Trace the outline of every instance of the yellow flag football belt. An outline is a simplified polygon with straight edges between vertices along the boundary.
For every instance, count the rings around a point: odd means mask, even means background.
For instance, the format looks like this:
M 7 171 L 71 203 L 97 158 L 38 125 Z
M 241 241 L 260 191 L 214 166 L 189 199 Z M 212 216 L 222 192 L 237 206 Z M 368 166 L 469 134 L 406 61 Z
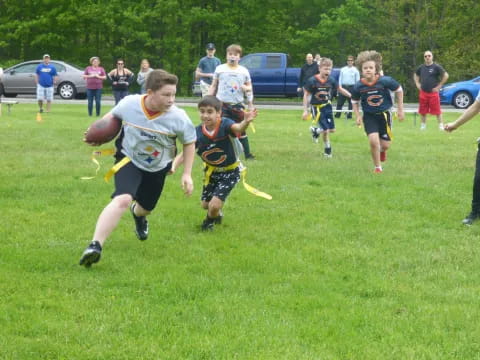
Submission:
M 97 150 L 92 152 L 91 159 L 96 165 L 95 175 L 90 177 L 81 177 L 81 180 L 89 180 L 93 179 L 97 176 L 101 166 L 97 158 L 101 156 L 106 156 L 115 154 L 115 149 L 107 149 L 103 150 Z M 117 163 L 105 174 L 104 179 L 107 182 L 124 166 L 132 160 L 125 156 L 122 160 Z
M 318 124 L 319 118 L 320 120 L 321 112 L 320 110 L 324 107 L 331 104 L 331 101 L 326 102 L 328 103 L 317 105 L 313 105 L 316 109 L 316 115 L 314 119 L 312 117 L 312 125 L 314 125 Z
M 233 170 L 240 166 L 240 172 L 242 183 L 245 189 L 252 194 L 266 199 L 268 200 L 272 200 L 272 196 L 255 188 L 247 183 L 246 180 L 247 168 L 239 161 L 238 161 L 226 167 L 217 167 L 204 163 L 205 170 L 204 185 L 208 185 L 210 181 L 211 174 L 214 172 L 224 172 Z

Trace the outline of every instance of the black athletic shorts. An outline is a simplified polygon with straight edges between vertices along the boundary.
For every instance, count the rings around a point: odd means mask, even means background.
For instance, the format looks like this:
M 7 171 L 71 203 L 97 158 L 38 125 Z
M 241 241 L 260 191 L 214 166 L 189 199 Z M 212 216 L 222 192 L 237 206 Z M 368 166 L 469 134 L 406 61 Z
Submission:
M 238 167 L 235 169 L 230 171 L 222 172 L 213 172 L 210 177 L 208 185 L 204 185 L 202 191 L 201 200 L 209 202 L 214 195 L 224 202 L 228 196 L 240 179 L 240 171 Z
M 391 128 L 392 120 L 391 113 L 388 111 L 381 113 L 364 113 L 363 118 L 364 128 L 367 135 L 374 133 L 379 133 L 379 137 L 383 140 L 390 141 L 391 139 Z
M 171 163 L 165 168 L 156 172 L 150 172 L 139 169 L 131 162 L 129 162 L 121 168 L 115 175 L 115 190 L 112 196 L 113 197 L 124 194 L 130 194 L 146 211 L 152 211 L 155 207 L 161 195 L 164 185 L 166 176 L 171 168 Z

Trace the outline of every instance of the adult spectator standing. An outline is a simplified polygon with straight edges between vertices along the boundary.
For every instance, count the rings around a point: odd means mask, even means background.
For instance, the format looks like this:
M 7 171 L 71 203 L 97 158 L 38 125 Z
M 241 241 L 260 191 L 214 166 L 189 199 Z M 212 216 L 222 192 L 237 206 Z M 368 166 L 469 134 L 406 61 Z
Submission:
M 36 69 L 36 73 L 35 80 L 37 87 L 37 97 L 39 108 L 39 112 L 42 113 L 43 111 L 43 101 L 45 100 L 47 103 L 46 108 L 46 112 L 50 112 L 51 108 L 51 103 L 53 99 L 54 91 L 54 87 L 58 78 L 57 71 L 54 65 L 50 63 L 50 55 L 46 53 L 43 57 L 43 63 L 39 64 Z
M 154 70 L 150 67 L 150 63 L 147 59 L 143 59 L 141 62 L 141 66 L 139 71 L 137 75 L 137 83 L 141 86 L 140 93 L 141 94 L 146 94 L 146 80 L 147 76 Z
M 360 80 L 360 75 L 358 69 L 354 65 L 354 57 L 350 55 L 347 58 L 347 65 L 343 67 L 340 72 L 339 79 L 339 89 L 344 91 L 339 91 L 336 109 L 337 111 L 335 115 L 336 118 L 340 118 L 342 109 L 345 101 L 348 101 L 348 107 L 349 113 L 347 113 L 347 119 L 352 119 L 352 113 L 351 92 L 356 82 Z
M 221 60 L 214 56 L 216 51 L 215 45 L 212 43 L 208 43 L 206 47 L 206 56 L 200 59 L 196 69 L 195 75 L 200 81 L 200 88 L 202 93 L 202 97 L 208 94 L 208 91 L 212 83 L 213 78 L 216 67 L 221 64 Z
M 96 116 L 100 116 L 101 108 L 101 98 L 102 94 L 103 82 L 106 78 L 106 73 L 103 67 L 100 66 L 100 61 L 99 57 L 95 56 L 90 58 L 90 65 L 85 69 L 83 77 L 86 79 L 87 97 L 87 101 L 88 115 L 92 117 L 93 109 L 93 102 L 95 99 L 96 111 Z
M 118 59 L 116 64 L 116 68 L 110 71 L 108 77 L 112 83 L 112 89 L 115 100 L 115 104 L 118 104 L 119 101 L 128 95 L 128 88 L 133 80 L 134 76 L 133 72 L 126 68 L 125 67 L 125 63 L 123 59 Z
M 298 81 L 297 93 L 299 97 L 303 97 L 303 89 L 305 85 L 306 81 L 319 72 L 318 64 L 314 61 L 313 55 L 311 53 L 307 53 L 309 54 L 306 54 L 306 62 L 302 67 L 300 72 L 299 83 Z
M 320 54 L 318 53 L 316 54 L 315 55 L 314 60 L 317 64 L 317 67 L 320 63 L 322 58 Z
M 449 76 L 442 66 L 433 62 L 433 55 L 431 51 L 427 50 L 424 54 L 424 64 L 418 67 L 414 75 L 414 79 L 416 86 L 419 91 L 419 108 L 418 112 L 421 117 L 421 130 L 426 130 L 426 115 L 429 113 L 437 116 L 440 131 L 443 130 L 443 123 L 440 102 L 439 91 L 443 84 L 447 81 Z

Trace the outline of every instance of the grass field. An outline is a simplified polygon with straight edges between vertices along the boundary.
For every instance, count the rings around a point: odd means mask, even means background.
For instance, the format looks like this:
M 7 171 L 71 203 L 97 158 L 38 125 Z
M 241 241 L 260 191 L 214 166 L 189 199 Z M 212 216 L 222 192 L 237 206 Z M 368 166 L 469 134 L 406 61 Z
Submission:
M 272 202 L 250 195 L 239 183 L 226 204 L 224 223 L 212 233 L 201 233 L 198 228 L 205 214 L 198 204 L 201 187 L 201 163 L 196 159 L 194 175 L 195 189 L 193 197 L 185 199 L 180 188 L 180 173 L 170 177 L 158 207 L 150 218 L 150 238 L 144 243 L 135 238 L 131 216 L 127 214 L 106 244 L 101 262 L 90 269 L 78 266 L 79 257 L 91 238 L 97 217 L 114 188 L 99 177 L 88 182 L 78 179 L 95 171 L 89 157 L 92 149 L 80 141 L 91 119 L 86 116 L 86 106 L 54 104 L 50 114 L 44 114 L 42 124 L 35 121 L 36 105 L 20 104 L 0 118 L 1 149 L 0 166 L 0 359 L 463 359 L 480 359 L 480 275 L 480 224 L 465 228 L 460 221 L 469 212 L 478 118 L 451 135 L 439 131 L 432 117 L 427 130 L 421 133 L 410 115 L 404 123 L 395 123 L 395 138 L 382 174 L 373 174 L 367 141 L 363 131 L 343 120 L 337 121 L 337 133 L 332 137 L 333 159 L 323 159 L 321 145 L 311 143 L 307 122 L 300 121 L 300 112 L 261 110 L 250 142 L 258 160 L 248 163 L 248 183 L 274 196 Z M 199 121 L 194 108 L 186 108 L 196 125 Z M 113 163 L 102 158 L 102 175 Z M 446 114 L 446 119 L 455 119 L 455 114 Z

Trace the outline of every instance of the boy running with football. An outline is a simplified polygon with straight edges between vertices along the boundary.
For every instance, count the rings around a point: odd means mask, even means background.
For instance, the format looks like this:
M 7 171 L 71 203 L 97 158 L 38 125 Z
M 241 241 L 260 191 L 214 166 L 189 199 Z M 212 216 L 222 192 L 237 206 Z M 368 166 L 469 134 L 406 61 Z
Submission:
M 243 120 L 245 114 L 243 101 L 246 96 L 248 112 L 254 110 L 253 101 L 253 95 L 251 79 L 248 69 L 238 64 L 242 54 L 242 49 L 240 45 L 233 44 L 226 48 L 227 63 L 217 66 L 214 73 L 212 84 L 207 95 L 215 95 L 219 100 L 223 102 L 222 109 L 223 116 L 227 117 L 239 123 Z M 243 147 L 246 159 L 255 159 L 254 155 L 251 153 L 247 134 L 244 132 L 238 136 Z
M 148 223 L 146 217 L 156 206 L 162 192 L 166 176 L 170 171 L 176 152 L 176 140 L 183 144 L 184 166 L 181 183 L 185 195 L 190 196 L 193 190 L 193 182 L 191 176 L 196 140 L 195 128 L 185 111 L 176 107 L 174 103 L 178 78 L 174 75 L 162 70 L 155 70 L 150 73 L 146 82 L 147 94 L 127 96 L 114 107 L 109 114 L 122 120 L 123 128 L 120 136 L 116 141 L 117 151 L 115 155 L 116 159 L 115 188 L 111 202 L 104 208 L 99 217 L 95 229 L 92 242 L 82 254 L 79 264 L 88 267 L 100 260 L 102 249 L 107 238 L 117 226 L 124 212 L 130 208 L 136 227 L 135 231 L 139 240 L 146 240 L 148 236 Z
M 362 75 L 362 79 L 356 83 L 352 91 L 352 103 L 357 125 L 360 126 L 362 122 L 362 117 L 359 110 L 359 102 L 361 102 L 363 113 L 363 120 L 364 128 L 369 140 L 371 155 L 375 167 L 373 173 L 382 173 L 383 169 L 381 163 L 386 161 L 386 153 L 390 146 L 393 135 L 391 131 L 392 119 L 391 109 L 393 105 L 392 99 L 390 91 L 395 92 L 398 118 L 402 122 L 404 118 L 403 101 L 403 91 L 401 86 L 397 81 L 390 77 L 380 75 L 382 64 L 382 57 L 377 51 L 363 51 L 358 56 L 356 60 L 356 65 L 359 69 Z
M 215 96 L 207 95 L 198 103 L 198 107 L 202 124 L 196 127 L 197 140 L 196 145 L 197 153 L 204 162 L 204 184 L 201 199 L 202 208 L 208 212 L 200 228 L 204 231 L 213 230 L 214 224 L 221 224 L 223 216 L 222 209 L 228 196 L 240 179 L 241 164 L 239 158 L 241 147 L 238 141 L 237 136 L 245 131 L 257 114 L 255 109 L 246 113 L 242 121 L 237 123 L 226 117 L 222 117 L 222 103 Z M 184 160 L 182 153 L 174 161 L 173 169 L 177 168 Z

